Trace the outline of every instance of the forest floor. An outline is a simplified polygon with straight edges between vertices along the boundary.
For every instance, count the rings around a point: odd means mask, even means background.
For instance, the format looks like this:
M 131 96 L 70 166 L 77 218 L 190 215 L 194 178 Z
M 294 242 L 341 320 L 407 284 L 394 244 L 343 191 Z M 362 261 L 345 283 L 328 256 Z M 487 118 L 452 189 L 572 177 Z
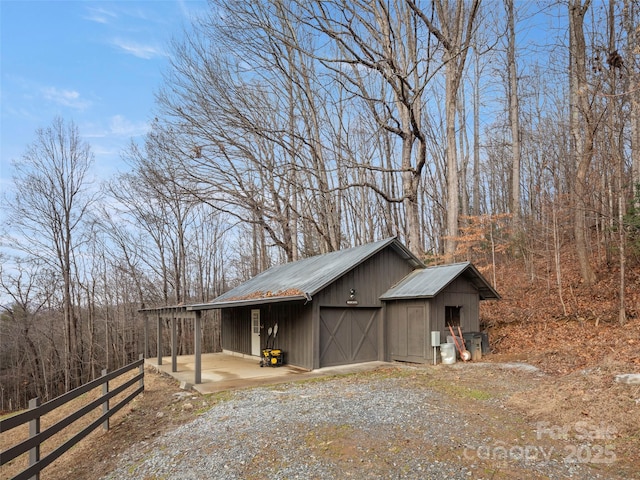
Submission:
M 640 386 L 615 382 L 616 374 L 640 373 L 640 267 L 630 269 L 627 284 L 627 323 L 621 327 L 617 321 L 615 276 L 591 289 L 581 289 L 579 279 L 561 293 L 546 283 L 528 281 L 530 274 L 516 269 L 496 271 L 496 281 L 503 300 L 483 306 L 483 318 L 490 335 L 492 354 L 483 357 L 482 361 L 455 365 L 415 366 L 428 372 L 431 387 L 449 396 L 460 415 L 476 415 L 479 409 L 496 409 L 494 404 L 483 404 L 483 395 L 477 396 L 472 392 L 488 392 L 491 397 L 500 399 L 500 407 L 505 415 L 515 415 L 522 419 L 522 430 L 534 438 L 561 442 L 566 459 L 572 456 L 579 461 L 589 461 L 604 478 L 640 478 L 637 467 L 640 463 Z M 194 419 L 213 406 L 230 398 L 232 392 L 203 396 L 182 391 L 175 380 L 154 370 L 146 370 L 145 392 L 114 417 L 108 432 L 99 429 L 45 470 L 42 477 L 51 480 L 98 478 L 117 468 L 121 453 L 139 442 L 148 442 L 168 431 Z M 12 478 L 22 467 L 18 463 L 3 467 L 0 478 Z M 537 368 L 534 373 L 521 374 L 518 370 L 503 367 L 523 363 Z M 2 434 L 0 438 L 0 451 L 15 443 L 14 435 Z M 504 431 L 504 442 L 513 442 L 514 432 Z M 61 409 L 55 413 L 63 416 L 68 413 Z M 398 372 L 407 366 L 397 366 Z M 372 373 L 357 373 L 363 377 Z M 49 418 L 44 423 L 57 421 Z

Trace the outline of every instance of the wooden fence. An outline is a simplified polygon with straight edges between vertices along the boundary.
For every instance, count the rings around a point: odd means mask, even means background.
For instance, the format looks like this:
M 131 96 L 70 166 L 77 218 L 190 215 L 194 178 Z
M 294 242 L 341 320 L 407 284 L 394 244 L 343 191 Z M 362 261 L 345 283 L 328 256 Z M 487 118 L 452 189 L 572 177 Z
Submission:
M 29 467 L 13 477 L 13 480 L 20 480 L 32 478 L 38 480 L 40 472 L 99 426 L 102 425 L 106 431 L 109 427 L 109 418 L 138 395 L 144 391 L 144 357 L 140 354 L 140 359 L 108 374 L 104 369 L 101 377 L 43 404 L 36 398 L 29 401 L 29 409 L 16 415 L 0 421 L 0 434 L 20 426 L 29 423 L 29 438 L 0 453 L 0 466 L 4 465 L 19 456 L 29 452 Z M 87 392 L 102 385 L 102 395 L 43 431 L 40 431 L 40 420 L 42 416 L 77 398 Z M 102 405 L 102 415 L 41 459 L 40 457 L 40 445 L 51 437 Z M 110 391 L 108 382 L 136 369 L 140 369 L 137 375 Z M 110 406 L 109 400 L 125 391 L 138 382 L 137 388 L 115 404 Z

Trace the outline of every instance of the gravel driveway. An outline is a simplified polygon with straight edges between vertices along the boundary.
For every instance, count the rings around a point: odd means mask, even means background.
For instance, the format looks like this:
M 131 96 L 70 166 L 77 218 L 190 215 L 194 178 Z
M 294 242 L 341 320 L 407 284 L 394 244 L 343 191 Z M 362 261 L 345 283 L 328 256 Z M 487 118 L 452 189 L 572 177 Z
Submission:
M 270 479 L 399 478 L 416 479 L 549 478 L 553 479 L 576 478 L 583 479 L 612 478 L 595 473 L 589 464 L 569 463 L 559 448 L 536 437 L 535 431 L 518 416 L 505 410 L 500 397 L 453 399 L 448 394 L 429 387 L 418 370 L 408 367 L 349 376 L 229 392 L 225 399 L 203 413 L 195 420 L 155 439 L 135 445 L 120 456 L 120 467 L 104 479 Z M 188 396 L 186 408 L 199 409 L 201 398 Z M 498 454 L 506 451 L 506 459 Z

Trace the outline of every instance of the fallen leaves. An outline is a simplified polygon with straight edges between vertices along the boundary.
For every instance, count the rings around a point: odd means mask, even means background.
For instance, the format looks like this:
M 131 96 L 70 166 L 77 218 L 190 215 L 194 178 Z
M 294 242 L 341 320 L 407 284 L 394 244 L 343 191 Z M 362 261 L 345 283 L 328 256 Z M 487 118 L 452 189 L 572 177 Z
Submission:
M 225 302 L 238 301 L 258 299 L 263 299 L 281 297 L 285 297 L 300 296 L 305 294 L 301 290 L 293 288 L 281 290 L 275 292 L 271 291 L 258 291 L 252 292 L 248 294 L 240 296 L 235 296 L 224 300 Z
M 565 374 L 605 362 L 614 361 L 628 365 L 631 372 L 635 371 L 640 363 L 640 301 L 639 295 L 640 265 L 627 264 L 628 274 L 626 304 L 627 320 L 624 326 L 619 325 L 619 273 L 613 267 L 599 270 L 599 281 L 591 289 L 580 284 L 580 274 L 578 264 L 568 249 L 562 255 L 562 289 L 557 287 L 555 271 L 542 264 L 523 268 L 522 260 L 506 260 L 497 266 L 496 276 L 497 282 L 496 288 L 503 300 L 492 302 L 481 302 L 481 322 L 488 331 L 493 352 L 505 355 L 525 355 L 540 368 L 548 373 Z

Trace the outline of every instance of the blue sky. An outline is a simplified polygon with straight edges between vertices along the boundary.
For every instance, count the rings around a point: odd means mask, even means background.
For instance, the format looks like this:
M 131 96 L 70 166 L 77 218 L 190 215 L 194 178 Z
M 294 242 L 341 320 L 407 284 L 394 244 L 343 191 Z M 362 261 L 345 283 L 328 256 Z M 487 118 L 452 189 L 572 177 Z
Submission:
M 122 168 L 120 153 L 132 139 L 141 139 L 153 117 L 154 94 L 162 82 L 162 73 L 168 66 L 169 44 L 173 36 L 179 36 L 192 17 L 207 9 L 205 0 L 89 1 L 58 1 L 0 0 L 0 191 L 9 189 L 12 173 L 11 160 L 19 160 L 29 144 L 34 141 L 36 128 L 49 126 L 56 116 L 75 122 L 82 137 L 90 144 L 95 155 L 95 176 L 105 180 Z

